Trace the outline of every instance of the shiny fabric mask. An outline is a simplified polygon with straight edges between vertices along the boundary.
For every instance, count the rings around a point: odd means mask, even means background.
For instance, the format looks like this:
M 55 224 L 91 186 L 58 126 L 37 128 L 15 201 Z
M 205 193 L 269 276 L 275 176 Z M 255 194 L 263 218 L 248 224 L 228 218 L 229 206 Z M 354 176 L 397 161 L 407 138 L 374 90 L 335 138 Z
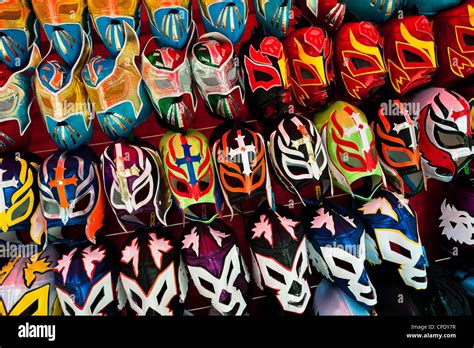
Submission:
M 437 69 L 437 63 L 435 51 L 434 35 L 429 22 L 425 16 L 406 16 L 402 19 L 392 19 L 381 27 L 379 32 L 383 40 L 383 46 L 384 60 L 389 76 L 391 86 L 393 90 L 398 96 L 402 97 L 428 84 L 432 81 L 432 77 Z
M 234 45 L 238 44 L 245 30 L 248 14 L 248 7 L 247 0 L 238 0 L 234 1 L 230 0 L 200 0 L 199 3 L 204 26 L 206 32 L 219 32 L 229 39 L 232 43 Z
M 10 239 L 1 235 L 14 233 L 20 238 L 20 234 L 27 233 L 32 241 L 37 244 L 42 245 L 46 236 L 45 229 L 43 225 L 38 192 L 37 169 L 38 165 L 23 158 L 17 154 L 8 154 L 0 159 L 0 239 Z
M 257 19 L 260 28 L 262 28 L 266 35 L 271 35 L 282 39 L 286 34 L 288 30 L 290 22 L 290 16 L 292 1 L 290 0 L 275 0 L 271 1 L 267 0 L 254 0 L 254 6 Z
M 132 28 L 137 31 L 137 36 L 139 36 L 140 30 L 140 12 L 141 1 L 137 0 L 87 0 L 89 12 L 92 18 L 93 24 L 95 28 L 106 48 L 115 57 L 122 49 L 126 41 L 126 37 L 124 23 L 127 23 Z
M 473 158 L 471 116 L 469 112 L 469 106 L 467 102 L 463 97 L 456 93 L 442 88 L 435 88 L 434 87 L 425 90 L 415 95 L 411 101 L 418 104 L 420 108 L 420 112 L 418 121 L 420 129 L 420 141 L 419 145 L 421 154 L 422 163 L 425 169 L 427 177 L 436 179 L 445 182 L 451 181 L 456 174 L 467 165 L 467 163 Z
M 443 12 L 434 17 L 433 24 L 433 30 L 437 47 L 436 53 L 439 64 L 439 68 L 435 80 L 438 86 L 452 86 L 460 82 L 474 74 L 474 1 L 467 1 L 452 9 Z
M 56 290 L 64 315 L 69 316 L 113 316 L 118 314 L 119 306 L 124 304 L 125 295 L 119 292 L 123 291 L 121 287 L 118 283 L 119 272 L 117 266 L 118 261 L 114 252 L 111 246 L 101 244 L 93 245 L 89 243 L 83 243 L 81 245 L 64 250 L 59 258 L 55 270 L 55 278 Z
M 427 261 L 419 235 L 416 216 L 406 200 L 395 193 L 382 189 L 378 197 L 367 203 L 352 200 L 353 210 L 364 224 L 367 232 L 366 239 L 367 259 L 371 265 L 380 265 L 383 261 L 395 264 L 401 277 L 405 284 L 418 290 L 427 288 L 426 265 Z
M 316 114 L 314 120 L 316 126 L 322 137 L 329 159 L 329 166 L 332 177 L 338 187 L 359 199 L 368 201 L 375 192 L 385 180 L 376 151 L 374 133 L 368 124 L 365 116 L 361 110 L 345 102 L 337 101 L 324 111 Z M 361 186 L 355 187 L 356 182 L 361 182 Z
M 294 6 L 300 10 L 305 18 L 308 19 L 311 24 L 322 28 L 331 34 L 337 31 L 342 23 L 346 12 L 346 5 L 338 0 L 326 0 L 322 1 L 306 0 L 294 0 Z
M 5 264 L 0 269 L 0 316 L 57 316 L 61 315 L 61 311 L 54 284 L 54 269 L 57 258 L 57 254 L 53 247 L 49 246 L 46 250 L 36 253 L 29 257 L 14 256 Z
M 148 42 L 142 54 L 142 76 L 148 93 L 155 109 L 158 115 L 158 119 L 171 129 L 175 131 L 186 131 L 195 118 L 197 107 L 197 101 L 193 87 L 191 66 L 185 50 L 179 50 L 169 47 L 157 48 L 151 52 L 154 41 L 152 37 Z
M 37 46 L 33 44 L 29 62 L 24 68 L 11 74 L 5 82 L 0 84 L 0 154 L 6 152 L 17 150 L 23 150 L 27 148 L 31 137 L 31 118 L 30 111 L 34 96 L 33 86 L 31 80 L 34 75 L 36 66 L 38 65 L 41 59 L 40 51 Z
M 278 118 L 292 102 L 290 72 L 287 58 L 282 43 L 275 37 L 268 36 L 264 37 L 254 34 L 249 40 L 244 43 L 240 49 L 240 63 L 245 74 L 246 93 L 249 105 L 252 105 L 252 112 L 259 118 Z
M 84 33 L 84 44 L 82 48 L 81 58 L 75 62 L 75 65 L 69 68 L 61 62 L 53 59 L 48 55 L 40 64 L 36 71 L 34 82 L 36 94 L 41 113 L 49 133 L 59 148 L 76 149 L 81 145 L 87 143 L 92 137 L 93 132 L 92 121 L 93 116 L 87 95 L 87 92 L 82 81 L 81 71 L 88 59 L 90 54 L 90 43 L 85 37 Z
M 255 283 L 259 289 L 268 291 L 274 295 L 284 311 L 299 314 L 304 313 L 309 302 L 311 294 L 306 275 L 309 271 L 309 262 L 307 250 L 307 242 L 302 225 L 293 214 L 281 206 L 277 206 L 278 212 L 259 209 L 248 221 L 248 226 L 246 233 L 250 245 L 253 270 L 253 276 Z
M 216 220 L 209 225 L 198 223 L 189 223 L 183 231 L 182 248 L 182 255 L 190 276 L 200 295 L 209 300 L 213 308 L 223 315 L 243 315 L 249 303 L 250 275 L 238 246 L 235 232 L 219 220 Z
M 121 140 L 106 148 L 101 158 L 103 180 L 106 194 L 111 207 L 124 231 L 134 229 L 138 226 L 147 227 L 153 227 L 159 223 L 167 225 L 167 215 L 171 206 L 171 195 L 164 176 L 161 160 L 157 151 L 146 145 L 134 145 Z
M 87 63 L 82 72 L 82 78 L 100 125 L 109 138 L 114 140 L 121 137 L 127 137 L 135 128 L 146 120 L 151 112 L 151 104 L 138 68 L 135 63 L 135 57 L 139 55 L 140 49 L 138 37 L 132 28 L 127 23 L 123 23 L 125 34 L 124 46 L 116 58 L 103 58 L 99 56 L 93 58 Z
M 384 84 L 387 73 L 382 55 L 382 40 L 374 25 L 367 22 L 345 23 L 338 32 L 334 40 L 335 44 L 335 50 L 334 61 L 338 91 L 338 96 L 350 102 L 358 103 L 370 97 Z
M 344 0 L 348 11 L 354 15 L 359 21 L 364 21 L 378 23 L 382 23 L 388 20 L 402 5 L 404 0 Z
M 275 131 L 271 133 L 268 144 L 268 150 L 274 171 L 277 177 L 288 191 L 297 196 L 304 204 L 309 203 L 314 203 L 317 198 L 311 197 L 304 197 L 300 190 L 308 186 L 314 186 L 319 195 L 324 195 L 331 191 L 332 193 L 332 188 L 327 155 L 321 140 L 321 137 L 312 122 L 303 117 L 287 114 L 278 125 Z
M 203 99 L 210 110 L 212 115 L 224 119 L 236 119 L 245 114 L 247 109 L 244 109 L 245 97 L 242 74 L 237 58 L 235 57 L 232 43 L 223 35 L 218 33 L 209 33 L 200 37 L 199 41 L 193 46 L 190 55 L 190 61 L 192 69 L 194 81 Z
M 7 2 L 3 2 L 0 8 L 0 62 L 3 62 L 9 70 L 17 71 L 24 68 L 30 60 L 30 55 L 33 42 L 37 39 L 38 27 L 34 12 L 32 10 L 30 2 L 26 0 L 10 0 Z
M 69 66 L 73 66 L 78 59 L 82 56 L 82 48 L 85 43 L 84 30 L 88 32 L 87 13 L 86 9 L 87 5 L 86 0 L 34 0 L 32 4 L 37 17 L 41 23 L 48 39 L 51 43 L 55 50 Z
M 265 141 L 261 135 L 243 126 L 236 126 L 221 135 L 213 146 L 213 158 L 216 168 L 217 174 L 224 196 L 224 198 L 232 214 L 234 211 L 232 207 L 236 203 L 256 197 L 265 196 L 268 202 L 272 202 L 270 176 L 268 169 L 268 165 L 265 148 Z
M 58 150 L 43 161 L 39 170 L 39 177 L 40 197 L 45 225 L 51 240 L 62 239 L 61 231 L 63 227 L 77 225 L 85 225 L 85 235 L 89 241 L 94 243 L 96 234 L 103 224 L 105 201 L 98 161 L 94 152 L 89 147 L 82 147 L 76 150 Z
M 216 180 L 211 153 L 207 142 L 207 138 L 201 133 L 193 129 L 189 129 L 185 135 L 171 132 L 167 132 L 160 141 L 159 148 L 163 162 L 165 174 L 172 194 L 183 216 L 191 220 L 210 222 L 214 220 L 218 214 L 221 215 L 223 203 L 220 188 Z M 212 206 L 212 211 L 207 210 Z M 198 207 L 202 208 L 197 213 Z
M 322 29 L 315 27 L 310 27 L 297 30 L 288 35 L 284 42 L 285 51 L 288 57 L 288 61 L 292 81 L 291 86 L 295 98 L 303 112 L 313 112 L 326 105 L 332 93 L 334 73 L 332 63 L 332 44 L 330 39 Z
M 171 238 L 166 230 L 157 228 L 150 231 L 139 229 L 127 239 L 121 252 L 120 265 L 120 279 L 126 294 L 131 309 L 139 316 L 152 316 L 157 315 L 162 316 L 181 315 L 183 305 L 186 298 L 188 289 L 188 279 L 185 265 L 180 256 L 180 245 L 175 239 Z
M 192 29 L 192 0 L 144 0 L 145 5 L 150 19 L 150 27 L 153 35 L 157 40 L 160 47 L 171 47 L 177 49 L 181 49 L 185 46 Z
M 419 137 L 419 133 L 418 124 L 412 118 L 401 102 L 397 100 L 391 101 L 384 103 L 378 111 L 378 117 L 375 121 L 374 130 L 377 150 L 379 155 L 380 162 L 384 171 L 387 176 L 387 182 L 390 188 L 404 196 L 410 197 L 422 191 L 426 186 L 426 179 L 421 161 L 420 153 L 418 145 Z
M 326 200 L 323 205 L 305 208 L 301 214 L 304 227 L 309 243 L 308 248 L 309 256 L 313 266 L 326 278 L 333 282 L 341 289 L 358 301 L 368 307 L 374 306 L 377 302 L 377 295 L 364 266 L 366 257 L 364 225 L 355 216 L 351 211 Z

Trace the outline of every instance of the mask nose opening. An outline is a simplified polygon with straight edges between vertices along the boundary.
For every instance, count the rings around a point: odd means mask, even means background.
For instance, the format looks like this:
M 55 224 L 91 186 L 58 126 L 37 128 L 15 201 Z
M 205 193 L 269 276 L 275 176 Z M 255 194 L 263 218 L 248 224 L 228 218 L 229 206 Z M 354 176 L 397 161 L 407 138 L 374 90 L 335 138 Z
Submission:
M 223 289 L 221 293 L 219 298 L 219 302 L 225 305 L 229 305 L 231 301 L 232 295 L 224 289 Z
M 291 295 L 296 296 L 300 296 L 302 291 L 302 287 L 301 284 L 294 280 L 290 288 L 289 293 Z

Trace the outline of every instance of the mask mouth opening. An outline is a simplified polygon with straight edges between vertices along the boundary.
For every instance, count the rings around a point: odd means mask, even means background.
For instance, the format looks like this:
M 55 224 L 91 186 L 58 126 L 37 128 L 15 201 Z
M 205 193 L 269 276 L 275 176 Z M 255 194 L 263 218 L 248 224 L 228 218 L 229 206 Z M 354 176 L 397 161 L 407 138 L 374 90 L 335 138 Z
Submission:
M 435 170 L 436 174 L 443 177 L 452 177 L 452 174 L 450 170 L 446 168 L 442 167 L 437 167 Z
M 354 194 L 355 195 L 365 199 L 370 199 L 378 188 L 380 187 L 381 183 L 381 179 L 380 175 L 375 174 L 360 178 L 355 181 L 351 184 L 351 188 Z
M 216 215 L 216 208 L 214 204 L 215 203 L 196 203 L 186 208 L 185 213 L 186 211 L 186 215 L 190 215 L 190 216 L 203 221 L 207 221 L 211 219 L 212 219 L 212 217 Z

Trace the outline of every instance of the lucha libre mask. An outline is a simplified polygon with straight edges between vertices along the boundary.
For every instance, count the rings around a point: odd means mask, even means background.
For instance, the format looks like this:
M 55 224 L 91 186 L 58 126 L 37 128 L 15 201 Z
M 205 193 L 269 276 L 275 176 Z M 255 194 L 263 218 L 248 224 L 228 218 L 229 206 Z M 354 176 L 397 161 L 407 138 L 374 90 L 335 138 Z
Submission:
M 186 131 L 195 118 L 197 106 L 197 100 L 193 90 L 191 65 L 187 56 L 187 48 L 180 50 L 170 47 L 165 47 L 153 49 L 153 45 L 155 41 L 152 37 L 146 45 L 142 55 L 142 75 L 146 89 L 155 108 L 159 116 L 158 122 L 175 131 Z M 197 33 L 194 29 L 192 33 Z M 194 40 L 191 38 L 190 43 Z
M 248 221 L 248 227 L 247 234 L 250 246 L 253 265 L 253 274 L 255 283 L 261 290 L 266 289 L 275 294 L 276 298 L 284 311 L 300 314 L 304 313 L 311 295 L 309 286 L 305 275 L 309 270 L 309 263 L 307 251 L 307 242 L 304 234 L 303 227 L 296 217 L 282 206 L 277 206 L 278 212 L 272 210 L 266 211 L 259 209 Z
M 0 153 L 25 149 L 27 148 L 31 137 L 31 123 L 30 110 L 34 97 L 34 93 L 31 80 L 34 75 L 35 69 L 41 59 L 40 52 L 37 46 L 33 44 L 29 62 L 24 68 L 11 74 L 6 81 L 0 81 Z
M 89 58 L 90 50 L 90 42 L 86 39 L 84 31 L 84 43 L 80 57 L 71 68 L 67 67 L 64 63 L 53 59 L 49 53 L 42 61 L 36 71 L 34 82 L 36 94 L 40 110 L 46 125 L 48 133 L 51 135 L 55 143 L 61 148 L 77 149 L 80 145 L 87 143 L 92 137 L 93 132 L 92 121 L 93 116 L 80 72 Z
M 268 163 L 266 157 L 265 142 L 262 136 L 250 129 L 243 126 L 236 126 L 231 129 L 226 131 L 213 145 L 213 159 L 216 166 L 217 174 L 226 202 L 233 215 L 233 204 L 258 196 L 266 196 L 268 202 L 272 202 L 270 176 L 268 169 Z
M 382 40 L 374 25 L 367 22 L 345 23 L 337 33 L 334 40 L 335 44 L 335 50 L 334 61 L 338 91 L 338 95 L 345 100 L 356 103 L 358 103 L 371 97 L 385 82 L 387 72 L 382 57 Z
M 252 106 L 253 111 L 256 116 L 266 118 L 277 118 L 288 106 L 292 101 L 291 90 L 290 92 L 291 83 L 289 75 L 289 67 L 286 55 L 282 44 L 276 37 L 252 35 L 250 39 L 244 43 L 240 50 L 240 63 L 245 74 L 246 88 L 248 100 L 248 104 Z
M 19 240 L 23 242 L 30 240 L 42 246 L 45 241 L 46 233 L 43 225 L 38 193 L 37 164 L 22 158 L 20 155 L 8 154 L 0 159 L 0 239 L 11 240 L 5 235 L 14 233 Z M 29 238 L 25 238 L 23 234 L 29 234 Z
M 57 316 L 61 315 L 61 311 L 54 284 L 54 269 L 57 259 L 57 255 L 53 247 L 49 246 L 43 251 L 41 251 L 29 257 L 16 256 L 9 259 L 2 259 L 2 266 L 0 269 L 0 316 Z
M 427 18 L 423 16 L 406 16 L 402 19 L 394 18 L 382 26 L 380 30 L 380 34 L 383 39 L 383 45 L 384 61 L 389 75 L 391 87 L 396 94 L 402 97 L 415 90 L 427 85 L 431 82 L 433 76 L 437 69 L 437 65 L 433 32 Z
M 420 106 L 420 112 L 418 120 L 420 131 L 420 148 L 422 163 L 428 177 L 447 182 L 451 181 L 455 174 L 459 172 L 469 162 L 473 154 L 471 140 L 471 119 L 467 102 L 463 97 L 456 93 L 442 88 L 429 88 L 415 95 L 411 101 Z
M 87 0 L 89 12 L 92 18 L 93 24 L 95 28 L 106 48 L 115 57 L 122 49 L 126 41 L 124 23 L 127 23 L 131 28 L 135 29 L 139 34 L 140 28 L 140 8 L 141 2 L 138 0 L 127 1 L 129 0 Z
M 145 121 L 151 112 L 151 105 L 138 68 L 135 63 L 135 56 L 139 55 L 140 48 L 138 38 L 132 28 L 125 21 L 123 25 L 125 33 L 124 45 L 116 58 L 104 58 L 97 56 L 91 59 L 83 69 L 82 74 L 84 84 L 97 116 L 101 127 L 110 139 L 115 139 L 128 136 L 139 124 Z
M 120 279 L 126 294 L 130 307 L 137 315 L 142 316 L 158 315 L 162 316 L 177 315 L 182 314 L 182 307 L 188 291 L 188 280 L 184 264 L 180 255 L 180 246 L 177 241 L 169 237 L 167 231 L 160 229 L 146 231 L 139 229 L 127 239 L 121 253 Z
M 37 38 L 38 28 L 34 12 L 32 10 L 30 2 L 26 0 L 11 0 L 2 2 L 0 9 L 0 62 L 3 62 L 9 70 L 14 71 L 22 69 L 31 61 L 30 54 L 32 50 L 32 44 Z
M 94 243 L 97 231 L 102 227 L 105 207 L 104 196 L 98 160 L 94 152 L 89 147 L 82 147 L 76 150 L 58 150 L 43 161 L 39 170 L 39 178 L 40 196 L 45 225 L 51 239 L 65 239 L 61 234 L 62 227 L 78 225 L 85 225 L 85 234 L 88 240 Z
M 209 225 L 198 223 L 191 223 L 186 226 L 183 232 L 182 249 L 182 254 L 191 278 L 200 295 L 210 300 L 213 308 L 223 315 L 242 315 L 248 307 L 250 276 L 236 241 L 236 237 L 233 230 L 218 219 Z
M 455 8 L 445 11 L 434 17 L 433 24 L 433 30 L 437 47 L 437 57 L 439 64 L 436 80 L 437 85 L 444 86 L 451 86 L 474 74 L 474 1 L 471 0 L 463 3 Z
M 117 256 L 112 249 L 104 244 L 91 245 L 90 243 L 83 243 L 83 244 L 69 248 L 62 252 L 55 268 L 56 276 L 56 290 L 63 312 L 67 316 L 108 316 L 117 315 L 118 307 L 124 306 L 124 293 L 118 293 L 122 290 L 118 282 L 119 273 L 117 266 Z
M 290 0 L 276 0 L 272 1 L 264 0 L 254 0 L 254 6 L 257 20 L 259 24 L 260 28 L 262 28 L 265 34 L 275 36 L 282 39 L 286 34 L 288 30 L 290 22 L 290 16 L 292 1 Z
M 405 6 L 409 8 L 415 7 L 419 14 L 426 16 L 431 16 L 435 15 L 440 12 L 441 12 L 458 5 L 460 2 L 460 0 L 439 0 L 435 1 L 413 0 L 405 0 Z
M 365 234 L 363 225 L 349 210 L 327 201 L 321 206 L 306 207 L 301 214 L 307 237 L 310 241 L 308 249 L 310 258 L 313 265 L 320 273 L 358 301 L 367 306 L 374 306 L 377 302 L 376 292 L 364 267 L 366 257 L 365 248 Z
M 144 0 L 150 21 L 150 27 L 153 35 L 157 40 L 160 47 L 171 47 L 177 49 L 181 49 L 185 46 L 192 28 L 192 2 L 191 0 Z
M 329 166 L 332 177 L 338 187 L 358 198 L 366 201 L 370 199 L 375 192 L 385 180 L 376 151 L 374 134 L 367 122 L 366 118 L 361 110 L 345 102 L 337 101 L 327 109 L 315 115 L 314 122 L 321 136 L 329 157 Z
M 344 18 L 346 10 L 346 5 L 338 0 L 326 0 L 322 1 L 304 0 L 296 0 L 293 5 L 301 11 L 303 16 L 313 25 L 324 28 L 328 33 L 332 34 L 338 30 Z
M 239 42 L 244 32 L 248 15 L 248 7 L 247 0 L 238 0 L 234 1 L 230 0 L 200 0 L 199 3 L 203 22 L 206 32 L 218 32 L 222 34 L 226 37 L 235 45 Z
M 82 48 L 86 43 L 89 38 L 86 39 L 85 28 L 88 32 L 87 13 L 86 9 L 87 5 L 87 0 L 34 0 L 32 4 L 37 17 L 41 23 L 48 39 L 51 43 L 55 50 L 66 63 L 69 66 L 73 66 L 77 60 L 80 60 L 82 55 Z
M 167 132 L 160 141 L 159 147 L 163 162 L 166 177 L 173 196 L 183 216 L 191 220 L 210 222 L 221 214 L 222 206 L 222 201 L 221 192 L 215 176 L 211 153 L 207 142 L 207 138 L 201 133 L 193 129 L 189 129 L 185 135 L 179 133 Z M 209 207 L 212 211 L 208 217 L 208 209 Z
M 287 114 L 280 122 L 275 130 L 271 133 L 268 145 L 268 150 L 273 168 L 276 176 L 286 189 L 295 195 L 305 204 L 305 202 L 314 203 L 314 199 L 309 199 L 302 194 L 302 189 L 309 186 L 315 186 L 319 196 L 327 194 L 329 190 L 332 192 L 331 178 L 329 174 L 328 159 L 319 134 L 312 122 L 303 117 Z
M 416 215 L 408 204 L 406 199 L 392 192 L 382 189 L 378 197 L 367 203 L 352 200 L 353 210 L 365 226 L 367 233 L 366 237 L 367 259 L 371 265 L 379 265 L 384 261 L 396 264 L 401 277 L 405 284 L 416 289 L 426 289 L 427 285 L 426 268 L 427 261 L 419 235 Z
M 333 88 L 333 79 L 334 73 L 332 63 L 332 46 L 331 41 L 327 35 L 322 29 L 315 27 L 301 28 L 293 32 L 285 39 L 284 44 L 285 51 L 288 57 L 288 61 L 291 75 L 291 86 L 294 97 L 303 110 L 310 112 L 318 110 L 327 103 Z
M 379 108 L 378 117 L 375 121 L 374 130 L 377 150 L 382 168 L 387 176 L 387 182 L 389 187 L 405 196 L 410 197 L 422 191 L 426 186 L 426 181 L 418 147 L 419 131 L 417 123 L 412 119 L 407 110 L 400 101 L 396 100 L 390 101 Z
M 130 144 L 121 140 L 106 148 L 101 158 L 103 180 L 106 194 L 109 202 L 122 228 L 127 231 L 127 225 L 150 227 L 160 222 L 166 226 L 168 212 L 171 206 L 171 196 L 164 177 L 161 160 L 157 151 L 146 145 L 139 146 Z
M 394 12 L 396 12 L 401 6 L 405 0 L 344 0 L 347 6 L 347 10 L 353 14 L 359 21 L 364 21 L 376 23 L 380 23 L 384 22 L 390 18 Z
M 203 99 L 213 115 L 220 118 L 229 119 L 239 118 L 239 116 L 247 113 L 244 109 L 245 95 L 242 73 L 239 66 L 238 61 L 234 54 L 233 44 L 226 37 L 221 34 L 213 32 L 203 35 L 199 40 L 192 48 L 190 55 L 190 59 L 194 81 Z

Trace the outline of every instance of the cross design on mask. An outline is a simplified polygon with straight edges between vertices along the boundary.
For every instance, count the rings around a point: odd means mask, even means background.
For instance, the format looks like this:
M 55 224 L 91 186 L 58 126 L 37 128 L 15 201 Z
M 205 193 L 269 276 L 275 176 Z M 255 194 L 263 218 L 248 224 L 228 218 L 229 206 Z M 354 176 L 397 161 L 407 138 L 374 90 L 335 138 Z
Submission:
M 122 199 L 125 202 L 129 201 L 130 195 L 128 188 L 127 182 L 127 178 L 134 176 L 138 177 L 140 173 L 139 168 L 135 164 L 130 168 L 125 169 L 124 161 L 128 158 L 123 156 L 122 152 L 122 148 L 120 144 L 116 144 L 115 149 L 116 147 L 116 152 L 117 156 L 114 161 L 116 164 L 116 173 L 121 193 Z
M 361 138 L 363 150 L 368 153 L 370 146 L 369 140 L 365 131 L 365 130 L 370 129 L 367 123 L 362 121 L 362 120 L 359 113 L 352 111 L 352 114 L 349 116 L 353 119 L 354 123 L 354 126 L 350 127 L 344 129 L 344 135 L 348 137 L 350 137 L 352 134 L 359 133 L 359 134 Z
M 50 190 L 54 187 L 57 191 L 60 199 L 60 208 L 68 208 L 69 204 L 66 193 L 66 187 L 72 185 L 77 186 L 77 178 L 74 174 L 72 177 L 66 178 L 64 177 L 65 169 L 64 164 L 64 160 L 61 158 L 58 162 L 57 168 L 54 168 L 55 175 L 55 179 L 50 179 L 49 184 Z
M 18 183 L 20 183 L 15 178 L 8 180 L 3 180 L 3 174 L 6 173 L 6 170 L 0 169 L 0 212 L 5 212 L 7 208 L 6 205 L 4 189 L 11 187 L 18 187 Z
M 181 145 L 183 149 L 184 157 L 180 158 L 177 158 L 175 162 L 179 167 L 184 164 L 186 165 L 189 173 L 190 178 L 189 183 L 194 186 L 197 182 L 196 178 L 193 164 L 196 162 L 200 162 L 202 158 L 199 154 L 197 155 L 192 156 L 190 151 L 191 145 L 190 145 L 186 142 L 181 144 Z
M 308 133 L 304 125 L 300 123 L 299 124 L 299 119 L 297 127 L 298 131 L 302 134 L 302 138 L 301 138 L 297 140 L 292 140 L 292 144 L 291 146 L 297 150 L 301 145 L 305 145 L 309 157 L 309 161 L 307 162 L 314 162 L 316 158 L 313 147 L 313 141 L 311 137 Z
M 250 153 L 256 154 L 256 149 L 254 145 L 247 145 L 244 140 L 246 138 L 241 133 L 241 131 L 238 131 L 238 135 L 235 139 L 237 142 L 238 148 L 229 150 L 229 155 L 233 158 L 238 155 L 241 155 L 243 165 L 244 169 L 242 173 L 245 175 L 250 175 L 252 171 L 251 166 L 249 154 Z

